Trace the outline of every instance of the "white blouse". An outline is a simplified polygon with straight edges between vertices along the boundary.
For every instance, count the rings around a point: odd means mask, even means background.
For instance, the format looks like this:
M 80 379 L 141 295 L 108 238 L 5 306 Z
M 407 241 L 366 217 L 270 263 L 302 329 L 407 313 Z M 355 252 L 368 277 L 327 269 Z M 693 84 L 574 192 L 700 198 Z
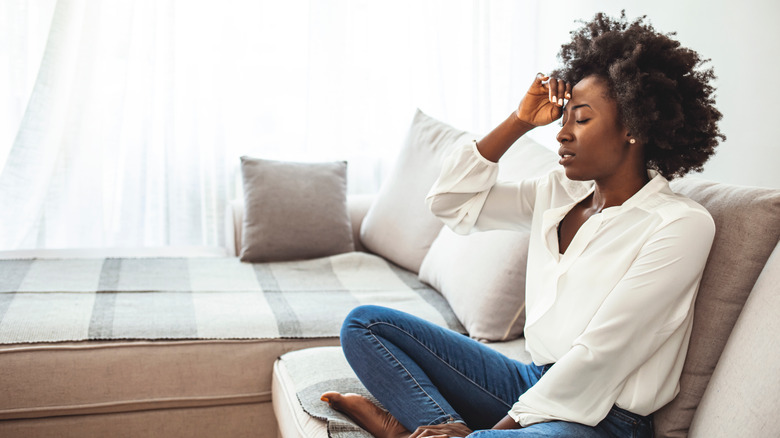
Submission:
M 457 149 L 446 161 L 441 174 L 426 198 L 431 211 L 457 233 L 466 234 L 473 230 L 506 229 L 530 231 L 526 287 L 526 348 L 537 365 L 556 363 L 535 386 L 522 395 L 508 414 L 522 426 L 558 419 L 594 426 L 606 417 L 613 404 L 640 415 L 648 415 L 675 398 L 693 323 L 693 305 L 716 227 L 709 213 L 696 202 L 672 192 L 666 179 L 649 169 L 650 181 L 622 205 L 608 208 L 590 217 L 580 228 L 563 255 L 559 253 L 557 226 L 572 207 L 594 191 L 594 183 L 568 180 L 561 168 L 540 179 L 497 184 L 498 165 L 482 157 L 473 143 Z

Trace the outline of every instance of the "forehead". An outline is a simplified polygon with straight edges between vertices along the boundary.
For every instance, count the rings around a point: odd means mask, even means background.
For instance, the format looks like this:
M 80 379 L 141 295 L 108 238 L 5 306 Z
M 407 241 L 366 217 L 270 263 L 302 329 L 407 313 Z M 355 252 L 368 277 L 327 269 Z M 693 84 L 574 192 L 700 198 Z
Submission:
M 609 91 L 604 80 L 596 76 L 588 76 L 576 84 L 572 90 L 572 100 L 575 104 L 586 103 L 592 106 L 595 104 L 600 106 L 607 104 L 614 104 L 609 97 Z

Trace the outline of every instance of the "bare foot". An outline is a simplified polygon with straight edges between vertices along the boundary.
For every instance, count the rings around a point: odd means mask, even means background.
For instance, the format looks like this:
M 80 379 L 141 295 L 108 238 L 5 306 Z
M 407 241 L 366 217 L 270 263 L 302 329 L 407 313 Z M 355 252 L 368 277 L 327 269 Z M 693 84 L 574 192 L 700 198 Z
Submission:
M 341 394 L 337 392 L 327 392 L 321 395 L 321 400 L 327 402 L 334 409 L 345 414 L 351 418 L 360 426 L 373 435 L 378 438 L 392 438 L 407 437 L 411 434 L 400 422 L 388 412 L 381 409 L 364 396 L 351 393 Z

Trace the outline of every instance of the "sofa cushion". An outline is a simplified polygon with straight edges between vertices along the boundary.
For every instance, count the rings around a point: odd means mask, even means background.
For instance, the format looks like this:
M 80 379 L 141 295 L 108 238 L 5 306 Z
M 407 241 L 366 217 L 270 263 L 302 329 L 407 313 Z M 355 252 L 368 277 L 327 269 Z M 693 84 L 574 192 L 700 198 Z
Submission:
M 280 424 L 280 435 L 286 438 L 299 437 L 303 438 L 326 437 L 335 438 L 360 437 L 371 438 L 371 435 L 358 426 L 348 417 L 333 409 L 319 398 L 323 392 L 334 391 L 362 394 L 376 402 L 362 385 L 347 362 L 341 349 L 337 347 L 321 347 L 291 352 L 280 357 L 274 365 L 272 400 L 274 411 Z M 319 365 L 312 367 L 313 362 Z
M 420 268 L 420 279 L 430 284 L 444 295 L 471 337 L 482 340 L 501 341 L 513 339 L 521 335 L 525 321 L 525 279 L 529 233 L 499 230 L 474 233 L 466 236 L 458 235 L 445 226 L 434 241 Z M 526 136 L 517 141 L 501 159 L 499 169 L 499 179 L 517 181 L 538 177 L 547 173 L 557 166 L 557 155 Z
M 759 437 L 780 436 L 780 418 L 777 414 L 777 401 L 780 390 L 780 348 L 777 335 L 780 331 L 780 320 L 776 317 L 780 309 L 780 294 L 777 289 L 780 282 L 780 245 L 777 245 L 749 296 L 725 347 L 694 417 L 689 434 L 690 438 L 721 436 L 732 436 Z
M 241 167 L 243 180 L 245 211 L 242 229 L 241 260 L 248 262 L 278 261 L 317 258 L 354 251 L 351 224 L 346 204 L 346 162 L 308 163 L 288 162 L 241 157 Z
M 322 347 L 290 352 L 282 356 L 274 365 L 272 397 L 274 412 L 279 423 L 280 436 L 284 438 L 352 438 L 364 436 L 370 438 L 369 434 L 358 427 L 347 417 L 332 409 L 324 402 L 320 401 L 320 395 L 327 391 L 350 392 L 360 393 L 370 397 L 368 391 L 363 387 L 346 361 L 340 347 Z M 490 347 L 512 358 L 530 364 L 530 358 L 525 350 L 523 338 L 508 342 L 488 343 Z
M 705 181 L 693 177 L 672 182 L 672 188 L 677 192 L 687 196 L 701 204 L 711 213 L 716 225 L 716 232 L 711 252 L 705 268 L 695 306 L 694 324 L 680 383 L 680 392 L 674 400 L 656 413 L 655 418 L 656 435 L 666 437 L 684 437 L 729 335 L 750 292 L 780 236 L 780 190 L 736 186 Z
M 293 383 L 281 361 L 277 360 L 274 365 L 272 385 L 272 402 L 274 415 L 278 425 L 278 438 L 329 438 L 326 421 L 310 415 L 302 408 Z
M 456 146 L 474 140 L 474 135 L 454 128 L 426 115 L 418 110 L 411 125 L 405 144 L 398 157 L 395 166 L 383 183 L 361 226 L 361 242 L 368 250 L 385 258 L 417 274 L 424 257 L 443 224 L 428 209 L 425 203 L 425 196 L 439 175 L 443 158 Z
M 471 337 L 479 340 L 502 341 L 519 337 L 523 330 L 525 319 L 525 277 L 529 235 L 521 232 L 499 230 L 476 233 L 465 236 L 457 234 L 447 227 L 443 227 L 423 261 L 420 270 L 420 279 L 442 293 Z

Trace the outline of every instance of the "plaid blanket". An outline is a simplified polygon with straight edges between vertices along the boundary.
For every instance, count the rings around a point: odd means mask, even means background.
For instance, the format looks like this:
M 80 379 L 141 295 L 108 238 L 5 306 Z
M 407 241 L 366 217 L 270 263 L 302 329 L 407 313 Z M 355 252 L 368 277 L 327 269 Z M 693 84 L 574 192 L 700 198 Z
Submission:
M 352 421 L 349 417 L 329 407 L 327 403 L 320 400 L 321 394 L 328 391 L 336 391 L 342 393 L 356 393 L 365 396 L 381 408 L 384 408 L 365 388 L 351 369 L 339 347 L 319 347 L 290 352 L 280 357 L 280 361 L 284 363 L 287 374 L 303 411 L 313 417 L 326 422 L 329 438 L 371 438 L 373 436 Z M 312 368 L 311 363 L 319 364 Z
M 249 264 L 234 258 L 138 258 L 0 260 L 0 343 L 23 343 L 113 339 L 235 339 L 336 337 L 346 313 L 359 304 L 377 304 L 405 311 L 460 332 L 464 330 L 442 296 L 430 287 L 420 282 L 416 275 L 371 254 L 355 252 L 325 258 L 303 261 Z

